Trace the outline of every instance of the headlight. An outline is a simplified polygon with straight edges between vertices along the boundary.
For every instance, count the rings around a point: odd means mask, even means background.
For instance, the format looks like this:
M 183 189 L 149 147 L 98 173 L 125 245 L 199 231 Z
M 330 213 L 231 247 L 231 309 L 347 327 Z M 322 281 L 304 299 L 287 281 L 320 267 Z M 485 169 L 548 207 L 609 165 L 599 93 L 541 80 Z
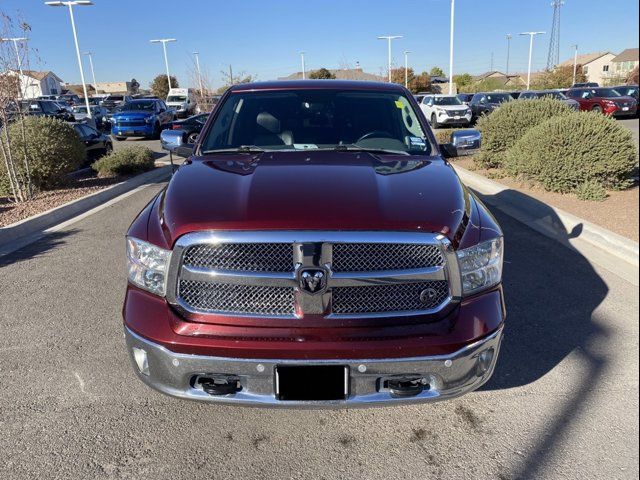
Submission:
M 463 293 L 465 295 L 473 294 L 496 285 L 501 281 L 503 260 L 503 238 L 497 238 L 457 252 L 462 279 Z
M 166 273 L 170 257 L 171 251 L 163 249 L 149 243 L 131 237 L 127 237 L 127 247 L 128 277 L 131 282 L 137 286 L 157 295 L 164 296 L 166 291 Z

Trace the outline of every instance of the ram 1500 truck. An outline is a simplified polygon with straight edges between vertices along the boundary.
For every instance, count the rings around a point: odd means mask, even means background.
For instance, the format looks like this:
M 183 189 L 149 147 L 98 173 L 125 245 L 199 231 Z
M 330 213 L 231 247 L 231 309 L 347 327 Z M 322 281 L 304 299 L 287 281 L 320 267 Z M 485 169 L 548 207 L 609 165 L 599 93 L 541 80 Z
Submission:
M 503 235 L 498 224 L 479 199 L 462 184 L 447 159 L 457 153 L 453 144 L 438 145 L 411 92 L 395 84 L 319 80 L 236 85 L 227 91 L 210 116 L 195 145 L 181 148 L 186 159 L 163 190 L 137 216 L 127 233 L 128 283 L 123 311 L 127 347 L 136 373 L 143 382 L 165 394 L 186 399 L 236 404 L 272 406 L 351 406 L 432 401 L 453 398 L 480 387 L 491 377 L 500 350 L 505 314 L 502 286 Z

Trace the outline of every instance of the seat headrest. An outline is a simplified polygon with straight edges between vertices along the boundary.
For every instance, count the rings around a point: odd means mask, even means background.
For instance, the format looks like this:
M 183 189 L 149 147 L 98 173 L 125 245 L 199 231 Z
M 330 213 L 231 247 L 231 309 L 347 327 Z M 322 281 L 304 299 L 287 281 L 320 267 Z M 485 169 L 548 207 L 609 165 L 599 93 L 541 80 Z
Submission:
M 276 134 L 280 133 L 281 131 L 280 121 L 275 117 L 271 114 L 267 112 L 262 112 L 257 115 L 256 123 L 271 133 Z

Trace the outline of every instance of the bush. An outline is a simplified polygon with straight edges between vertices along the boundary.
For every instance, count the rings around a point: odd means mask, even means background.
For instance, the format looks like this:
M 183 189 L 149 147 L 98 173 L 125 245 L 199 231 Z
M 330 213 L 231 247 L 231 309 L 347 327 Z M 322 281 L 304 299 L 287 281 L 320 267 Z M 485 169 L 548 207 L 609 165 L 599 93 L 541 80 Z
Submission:
M 33 186 L 38 190 L 53 188 L 63 183 L 67 175 L 77 169 L 83 162 L 86 154 L 84 145 L 71 125 L 62 121 L 50 117 L 28 116 L 24 118 L 25 135 L 23 136 L 21 123 L 17 121 L 12 123 L 8 130 L 13 158 L 21 174 L 25 171 L 24 159 L 25 143 L 22 138 L 26 138 L 26 149 Z M 6 170 L 3 165 L 0 169 L 0 190 L 8 191 L 9 181 Z M 7 143 L 3 134 L 2 142 Z
M 505 167 L 508 173 L 516 177 L 538 183 L 547 190 L 564 193 L 580 191 L 583 197 L 593 197 L 597 185 L 604 189 L 622 189 L 630 187 L 633 183 L 631 176 L 638 166 L 638 152 L 631 132 L 611 118 L 595 112 L 576 112 L 569 115 L 553 118 L 529 130 L 510 150 L 506 157 Z
M 103 157 L 92 164 L 92 168 L 102 177 L 128 175 L 132 175 L 144 172 L 154 168 L 154 159 L 152 151 L 146 147 L 140 146 L 133 146 L 117 150 Z
M 553 117 L 568 115 L 573 111 L 562 102 L 551 98 L 538 99 L 508 102 L 491 114 L 480 118 L 477 125 L 482 132 L 482 149 L 476 160 L 483 168 L 493 168 L 502 166 L 507 152 L 528 130 Z
M 606 191 L 598 182 L 594 181 L 587 181 L 579 186 L 576 190 L 576 194 L 579 199 L 585 201 L 604 201 L 608 196 Z

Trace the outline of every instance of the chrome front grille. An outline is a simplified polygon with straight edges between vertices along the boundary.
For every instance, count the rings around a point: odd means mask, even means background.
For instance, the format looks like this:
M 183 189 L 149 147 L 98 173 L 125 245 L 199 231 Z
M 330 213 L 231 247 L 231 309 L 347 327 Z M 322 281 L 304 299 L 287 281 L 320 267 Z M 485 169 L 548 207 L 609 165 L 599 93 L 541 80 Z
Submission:
M 190 281 L 181 280 L 178 287 L 180 298 L 193 309 L 203 312 L 232 314 L 237 313 L 276 316 L 290 316 L 294 314 L 294 296 L 292 288 L 282 287 L 224 284 L 208 282 Z
M 239 243 L 234 244 L 196 245 L 187 248 L 184 254 L 183 265 L 203 268 L 236 271 L 281 272 L 290 272 L 294 271 L 293 256 L 293 246 L 289 243 Z
M 357 314 L 391 312 L 411 312 L 434 309 L 444 302 L 449 294 L 448 281 L 434 281 L 433 282 L 347 287 L 338 287 L 333 289 L 332 310 L 333 314 Z
M 445 260 L 439 245 L 410 244 L 352 243 L 338 243 L 333 245 L 333 256 L 331 266 L 332 272 L 358 272 L 413 269 L 438 266 L 442 266 Z
M 405 316 L 437 313 L 450 303 L 459 301 L 461 286 L 456 254 L 446 238 L 438 234 L 395 232 L 281 232 L 201 232 L 184 235 L 177 241 L 172 254 L 167 287 L 167 301 L 187 312 L 242 316 L 259 316 L 283 318 L 303 318 L 308 315 L 322 316 L 327 319 Z

